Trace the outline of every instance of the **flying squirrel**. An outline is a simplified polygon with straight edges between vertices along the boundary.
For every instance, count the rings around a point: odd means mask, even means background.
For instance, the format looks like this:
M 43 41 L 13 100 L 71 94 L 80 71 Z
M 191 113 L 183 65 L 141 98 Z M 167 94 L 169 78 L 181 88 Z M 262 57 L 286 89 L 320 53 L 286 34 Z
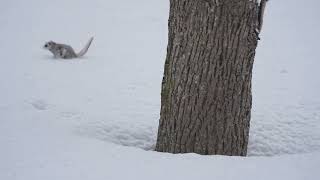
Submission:
M 81 57 L 85 55 L 89 48 L 93 40 L 93 38 L 92 36 L 82 50 L 78 53 L 75 52 L 71 46 L 64 44 L 60 44 L 53 41 L 46 42 L 44 46 L 43 47 L 53 53 L 53 54 L 55 58 L 59 58 L 68 59 Z

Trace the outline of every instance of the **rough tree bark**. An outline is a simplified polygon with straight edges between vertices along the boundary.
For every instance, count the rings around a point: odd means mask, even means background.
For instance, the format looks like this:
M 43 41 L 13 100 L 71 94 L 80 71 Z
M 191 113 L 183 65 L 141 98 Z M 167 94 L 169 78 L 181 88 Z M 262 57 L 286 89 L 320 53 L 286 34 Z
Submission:
M 162 85 L 161 100 L 161 108 L 156 151 L 175 153 L 188 153 L 234 155 L 246 156 L 247 151 L 252 97 L 251 90 L 252 68 L 259 35 L 262 25 L 263 12 L 266 0 L 262 0 L 260 4 L 255 0 L 170 0 L 169 31 L 169 37 Z

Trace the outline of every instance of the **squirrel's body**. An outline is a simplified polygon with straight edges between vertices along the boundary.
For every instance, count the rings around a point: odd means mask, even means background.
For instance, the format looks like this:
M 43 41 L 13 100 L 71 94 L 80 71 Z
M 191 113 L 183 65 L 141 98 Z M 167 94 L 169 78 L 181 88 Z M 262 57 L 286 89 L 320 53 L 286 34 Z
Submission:
M 63 44 L 55 43 L 57 42 L 50 41 L 46 43 L 45 42 L 44 48 L 50 50 L 48 51 L 52 52 L 55 58 L 59 58 L 68 59 L 80 57 L 84 55 L 88 50 L 88 49 L 90 46 L 93 39 L 94 38 L 90 38 L 90 39 L 84 48 L 78 53 L 75 52 L 71 46 Z

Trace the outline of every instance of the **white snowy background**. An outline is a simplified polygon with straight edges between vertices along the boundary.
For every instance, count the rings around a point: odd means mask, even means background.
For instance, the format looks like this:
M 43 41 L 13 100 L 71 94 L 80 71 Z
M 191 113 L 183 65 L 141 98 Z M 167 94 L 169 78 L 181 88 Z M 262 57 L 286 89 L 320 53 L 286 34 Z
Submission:
M 267 7 L 264 27 L 256 54 L 253 78 L 253 104 L 248 157 L 204 156 L 193 154 L 176 155 L 154 152 L 160 107 L 160 90 L 167 43 L 167 23 L 169 7 L 169 1 L 145 0 L 130 1 L 88 0 L 9 0 L 0 2 L 0 180 L 66 180 L 171 179 L 288 179 L 315 180 L 320 178 L 320 79 L 319 44 L 320 20 L 319 2 L 315 0 L 270 1 Z M 72 45 L 76 50 L 80 50 L 91 36 L 95 38 L 86 56 L 80 59 L 66 60 L 55 60 L 50 53 L 42 49 L 45 42 L 51 40 Z

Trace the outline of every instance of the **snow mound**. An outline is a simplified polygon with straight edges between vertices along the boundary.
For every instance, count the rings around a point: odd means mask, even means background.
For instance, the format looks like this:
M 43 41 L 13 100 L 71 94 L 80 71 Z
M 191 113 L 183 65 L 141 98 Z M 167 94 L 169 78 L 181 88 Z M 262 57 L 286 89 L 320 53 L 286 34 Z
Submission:
M 284 106 L 279 104 L 275 104 L 272 106 L 265 106 L 259 110 L 258 112 L 253 108 L 251 123 L 250 136 L 248 150 L 248 156 L 272 156 L 290 154 L 295 154 L 308 153 L 320 151 L 320 126 L 319 122 L 320 118 L 320 103 L 316 104 L 302 104 L 288 106 Z M 154 150 L 156 142 L 157 128 L 158 124 L 153 121 L 118 121 L 103 120 L 99 121 L 85 122 L 86 123 L 77 126 L 75 133 L 79 135 L 104 141 L 104 142 L 113 143 L 118 145 L 127 146 L 138 148 L 145 150 Z
M 113 122 L 107 121 L 109 122 L 97 122 L 89 124 L 82 125 L 77 128 L 75 132 L 80 135 L 98 139 L 104 141 L 124 146 L 127 146 L 139 148 L 146 150 L 154 150 L 155 146 L 156 138 L 156 131 L 155 126 L 152 126 L 140 123 L 134 123 L 128 124 L 128 122 Z
M 316 151 L 320 151 L 320 104 L 311 104 L 307 105 L 302 103 L 301 104 L 284 107 L 280 105 L 275 105 L 271 107 L 265 107 L 258 112 L 254 111 L 251 123 L 250 136 L 248 152 L 248 156 L 267 156 L 287 154 L 292 154 L 307 153 Z

